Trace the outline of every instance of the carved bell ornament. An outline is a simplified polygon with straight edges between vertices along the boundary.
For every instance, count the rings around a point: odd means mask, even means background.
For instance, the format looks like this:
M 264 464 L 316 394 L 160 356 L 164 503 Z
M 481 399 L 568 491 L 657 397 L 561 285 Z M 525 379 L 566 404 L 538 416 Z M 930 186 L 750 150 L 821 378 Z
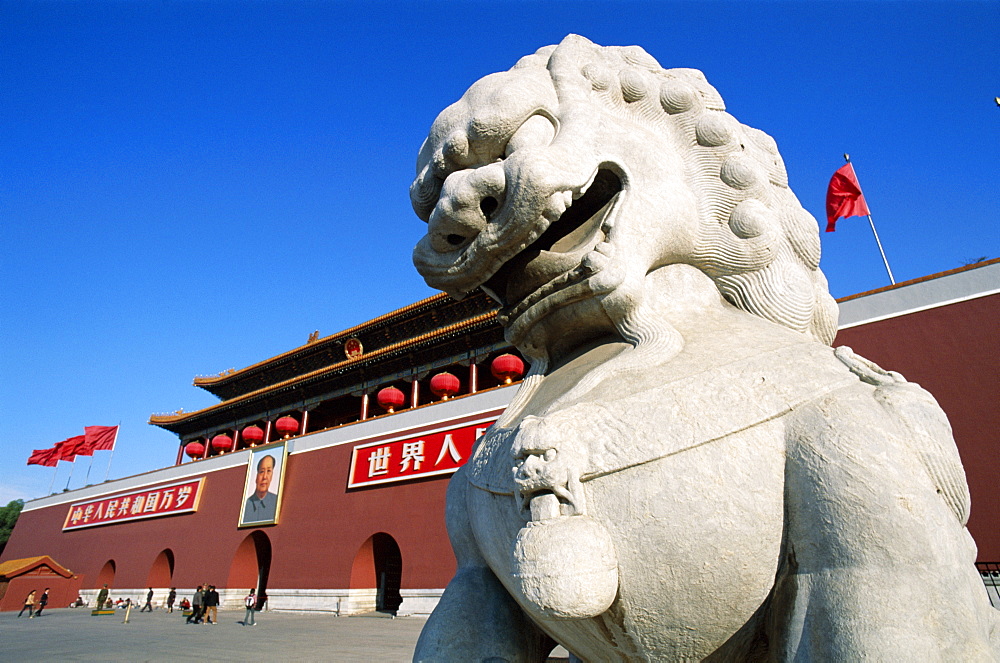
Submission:
M 529 521 L 518 533 L 512 549 L 513 586 L 521 601 L 543 615 L 561 619 L 587 619 L 601 615 L 610 607 L 618 592 L 618 561 L 610 533 L 594 519 L 584 514 Z

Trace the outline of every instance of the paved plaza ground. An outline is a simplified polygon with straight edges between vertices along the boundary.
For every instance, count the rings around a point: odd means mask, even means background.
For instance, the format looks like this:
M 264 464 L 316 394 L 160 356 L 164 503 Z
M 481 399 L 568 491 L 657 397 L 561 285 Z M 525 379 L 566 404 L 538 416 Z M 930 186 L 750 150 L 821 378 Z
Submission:
M 330 614 L 258 613 L 256 627 L 245 627 L 240 624 L 245 611 L 219 611 L 219 625 L 187 625 L 180 612 L 166 613 L 161 609 L 150 613 L 131 612 L 129 624 L 123 624 L 124 610 L 110 616 L 91 617 L 89 608 L 48 610 L 41 618 L 29 619 L 26 614 L 18 620 L 16 612 L 0 612 L 0 661 L 296 661 L 395 662 L 409 661 L 425 619 L 414 617 L 391 618 L 380 614 L 352 617 L 337 617 Z
M 245 627 L 240 624 L 245 611 L 219 611 L 219 625 L 187 625 L 180 612 L 167 613 L 160 609 L 148 614 L 132 611 L 128 625 L 123 623 L 124 611 L 109 616 L 91 617 L 89 608 L 47 610 L 40 618 L 28 619 L 27 613 L 18 620 L 16 612 L 0 612 L 0 661 L 275 661 L 410 662 L 415 644 L 426 619 L 418 617 L 391 618 L 379 613 L 349 617 L 337 617 L 331 614 L 307 614 L 267 612 L 257 614 L 257 627 Z M 567 661 L 565 650 L 558 648 L 550 661 Z

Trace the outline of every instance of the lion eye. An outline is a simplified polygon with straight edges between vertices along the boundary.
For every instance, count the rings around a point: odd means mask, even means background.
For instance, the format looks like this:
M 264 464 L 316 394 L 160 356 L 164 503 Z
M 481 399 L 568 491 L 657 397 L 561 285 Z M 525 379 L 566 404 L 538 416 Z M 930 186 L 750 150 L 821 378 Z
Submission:
M 555 137 L 556 129 L 552 121 L 544 115 L 536 114 L 526 120 L 514 133 L 509 139 L 504 153 L 506 158 L 517 150 L 529 147 L 544 147 L 549 145 Z

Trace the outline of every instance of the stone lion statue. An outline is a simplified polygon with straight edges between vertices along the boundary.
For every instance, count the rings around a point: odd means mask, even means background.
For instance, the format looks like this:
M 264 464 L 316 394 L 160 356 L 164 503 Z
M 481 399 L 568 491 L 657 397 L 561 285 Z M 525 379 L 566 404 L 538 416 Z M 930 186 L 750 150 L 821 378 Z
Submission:
M 479 81 L 436 119 L 419 154 L 411 202 L 429 229 L 414 251 L 415 266 L 430 285 L 460 298 L 480 287 L 498 301 L 507 339 L 531 360 L 531 370 L 510 405 L 450 483 L 445 512 L 459 568 L 420 636 L 414 659 L 422 661 L 543 661 L 556 642 L 586 661 L 996 660 L 1000 651 L 1000 624 L 973 563 L 977 549 L 966 529 L 970 494 L 946 417 L 929 393 L 843 348 L 832 349 L 838 311 L 821 270 L 817 223 L 792 194 L 774 140 L 727 115 L 721 97 L 695 69 L 664 69 L 639 47 L 602 47 L 573 35 Z

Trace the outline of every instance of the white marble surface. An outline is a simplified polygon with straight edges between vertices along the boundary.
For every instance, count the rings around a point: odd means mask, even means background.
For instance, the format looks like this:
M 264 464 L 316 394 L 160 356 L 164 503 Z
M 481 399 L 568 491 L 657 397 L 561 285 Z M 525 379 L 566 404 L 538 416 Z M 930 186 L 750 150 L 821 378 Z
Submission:
M 966 528 L 969 491 L 947 419 L 929 393 L 843 349 L 831 349 L 838 311 L 820 270 L 818 226 L 792 193 L 774 139 L 728 115 L 721 97 L 698 70 L 664 69 L 639 47 L 602 47 L 572 35 L 521 60 L 512 70 L 484 77 L 437 117 L 420 152 L 410 198 L 428 230 L 414 251 L 414 263 L 428 284 L 460 298 L 480 287 L 499 300 L 506 338 L 531 360 L 531 370 L 511 403 L 449 485 L 446 519 L 459 567 L 418 641 L 415 660 L 545 660 L 548 635 L 584 660 L 994 660 L 1000 651 L 1000 624 L 974 567 L 975 546 Z
M 295 612 L 327 612 L 345 616 L 375 611 L 377 590 L 373 589 L 278 589 L 268 589 L 268 610 Z M 396 613 L 400 616 L 412 615 L 419 616 L 429 615 L 436 606 L 444 589 L 401 589 L 403 601 Z M 242 609 L 247 590 L 239 588 L 229 589 L 219 589 L 221 604 L 220 609 Z M 130 598 L 141 607 L 145 602 L 146 588 L 137 589 L 133 588 L 125 589 L 111 588 L 110 596 L 113 600 Z M 169 588 L 154 588 L 154 607 L 164 607 Z M 86 589 L 79 592 L 89 608 L 93 606 L 99 589 Z M 175 609 L 184 597 L 191 601 L 195 588 L 178 588 Z

